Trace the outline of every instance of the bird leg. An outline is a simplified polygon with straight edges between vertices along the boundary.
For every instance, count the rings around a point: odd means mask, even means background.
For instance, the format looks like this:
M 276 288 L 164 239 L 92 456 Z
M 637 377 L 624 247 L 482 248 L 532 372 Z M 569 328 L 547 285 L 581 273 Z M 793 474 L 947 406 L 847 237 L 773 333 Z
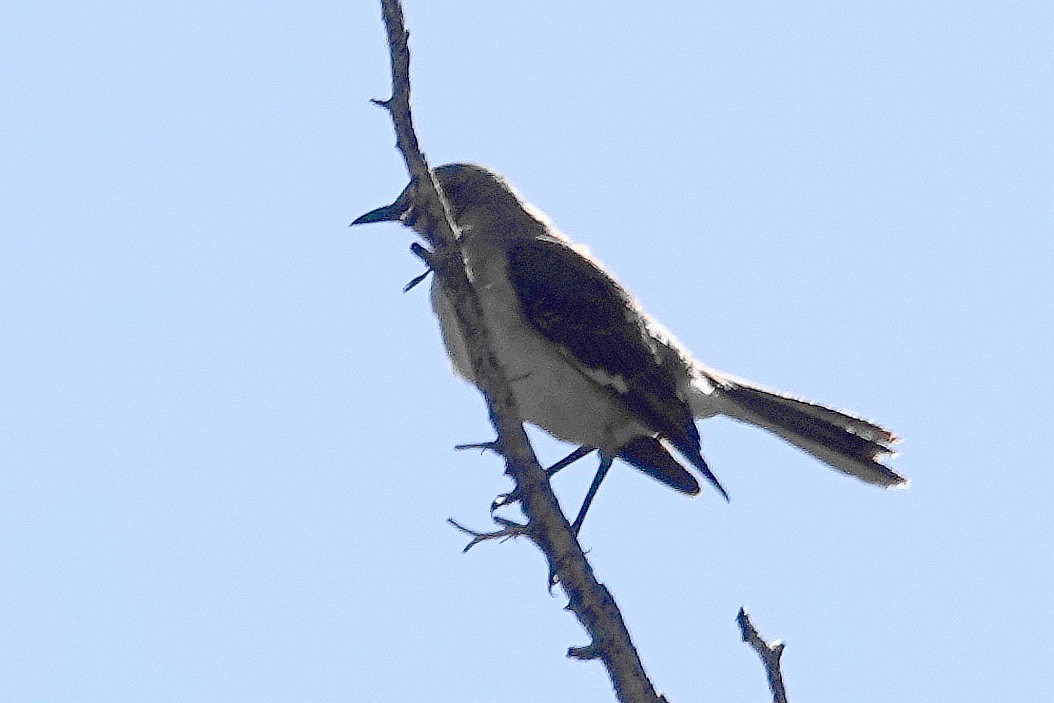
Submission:
M 596 450 L 595 448 L 583 446 L 575 450 L 563 459 L 557 462 L 545 470 L 549 479 L 559 471 Z
M 596 450 L 591 447 L 580 447 L 571 453 L 545 470 L 549 478 L 564 468 Z M 499 508 L 521 500 L 521 496 L 518 488 L 509 493 L 497 496 L 493 502 L 491 508 L 492 513 Z M 480 445 L 459 445 L 459 448 L 472 448 L 477 447 Z M 484 447 L 492 449 L 495 448 L 488 445 Z
M 571 526 L 571 530 L 577 537 L 587 512 L 599 488 L 610 468 L 613 462 L 614 457 L 602 452 L 600 465 L 587 493 L 579 512 Z

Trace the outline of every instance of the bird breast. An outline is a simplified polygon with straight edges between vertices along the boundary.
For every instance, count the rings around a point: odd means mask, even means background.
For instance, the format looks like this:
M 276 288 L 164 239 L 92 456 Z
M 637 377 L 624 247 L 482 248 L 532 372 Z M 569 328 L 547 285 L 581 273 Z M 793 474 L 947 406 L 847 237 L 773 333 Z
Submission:
M 654 433 L 639 423 L 612 391 L 608 389 L 568 358 L 566 350 L 543 337 L 526 319 L 507 275 L 504 255 L 473 257 L 469 251 L 469 268 L 482 308 L 494 350 L 510 384 L 523 419 L 542 428 L 559 439 L 579 445 L 596 447 L 613 452 L 632 439 Z M 444 344 L 457 374 L 475 384 L 471 357 L 457 321 L 451 301 L 437 275 L 432 287 L 432 307 L 439 320 Z

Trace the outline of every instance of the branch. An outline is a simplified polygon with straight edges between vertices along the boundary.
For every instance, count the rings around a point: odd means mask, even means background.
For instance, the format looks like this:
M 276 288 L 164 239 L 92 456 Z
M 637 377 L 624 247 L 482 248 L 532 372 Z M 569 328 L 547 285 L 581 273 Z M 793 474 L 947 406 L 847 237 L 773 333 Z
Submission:
M 780 659 L 784 649 L 784 644 L 778 640 L 770 643 L 765 641 L 754 626 L 745 610 L 741 608 L 737 616 L 737 622 L 740 628 L 743 640 L 751 646 L 760 657 L 765 668 L 773 698 L 774 703 L 787 703 L 787 699 L 780 667 Z
M 397 138 L 397 146 L 416 185 L 415 229 L 435 248 L 430 260 L 451 299 L 472 358 L 474 376 L 486 400 L 506 465 L 506 471 L 517 484 L 527 522 L 522 532 L 540 548 L 569 600 L 568 609 L 574 612 L 591 637 L 590 645 L 570 649 L 569 656 L 599 658 L 606 667 L 619 700 L 625 703 L 666 703 L 666 699 L 656 693 L 645 672 L 620 613 L 609 591 L 597 580 L 559 505 L 528 441 L 512 391 L 493 352 L 479 301 L 470 283 L 458 245 L 458 231 L 445 200 L 418 144 L 411 120 L 408 37 L 399 0 L 382 0 L 382 9 L 389 42 L 393 83 L 392 98 L 376 102 L 390 112 Z

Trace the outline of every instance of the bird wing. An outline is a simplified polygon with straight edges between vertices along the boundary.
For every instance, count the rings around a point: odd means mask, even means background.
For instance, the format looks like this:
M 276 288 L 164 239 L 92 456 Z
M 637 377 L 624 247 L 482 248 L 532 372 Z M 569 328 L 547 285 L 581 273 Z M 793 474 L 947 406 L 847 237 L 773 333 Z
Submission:
M 665 448 L 662 441 L 654 437 L 640 437 L 633 440 L 620 449 L 618 456 L 647 475 L 678 491 L 695 496 L 701 490 L 698 481 Z
M 658 341 L 649 331 L 643 312 L 628 293 L 605 271 L 566 242 L 552 237 L 538 237 L 515 242 L 508 250 L 508 276 L 525 317 L 538 332 L 562 349 L 567 360 L 614 394 L 649 427 L 666 438 L 682 453 L 699 455 L 700 438 L 687 402 L 678 394 L 678 380 L 674 370 L 663 364 Z

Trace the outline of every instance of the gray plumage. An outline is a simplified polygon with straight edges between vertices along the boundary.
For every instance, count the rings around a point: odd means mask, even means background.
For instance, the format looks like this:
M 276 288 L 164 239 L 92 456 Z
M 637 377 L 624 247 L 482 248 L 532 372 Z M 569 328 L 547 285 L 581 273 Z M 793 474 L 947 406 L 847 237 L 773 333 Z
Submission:
M 470 277 L 476 287 L 493 342 L 525 419 L 567 442 L 600 449 L 602 457 L 620 457 L 662 482 L 686 493 L 698 493 L 698 483 L 670 454 L 671 447 L 728 497 L 702 457 L 695 419 L 724 415 L 770 431 L 844 473 L 883 487 L 905 486 L 906 480 L 881 462 L 898 438 L 879 425 L 834 409 L 774 392 L 702 366 L 583 248 L 558 231 L 543 214 L 521 198 L 502 177 L 479 165 L 449 164 L 434 170 L 462 233 L 462 246 Z M 443 341 L 457 373 L 472 382 L 471 364 L 441 279 L 433 280 L 432 303 L 441 325 Z M 360 217 L 356 223 L 395 220 L 414 226 L 411 185 L 395 203 Z

